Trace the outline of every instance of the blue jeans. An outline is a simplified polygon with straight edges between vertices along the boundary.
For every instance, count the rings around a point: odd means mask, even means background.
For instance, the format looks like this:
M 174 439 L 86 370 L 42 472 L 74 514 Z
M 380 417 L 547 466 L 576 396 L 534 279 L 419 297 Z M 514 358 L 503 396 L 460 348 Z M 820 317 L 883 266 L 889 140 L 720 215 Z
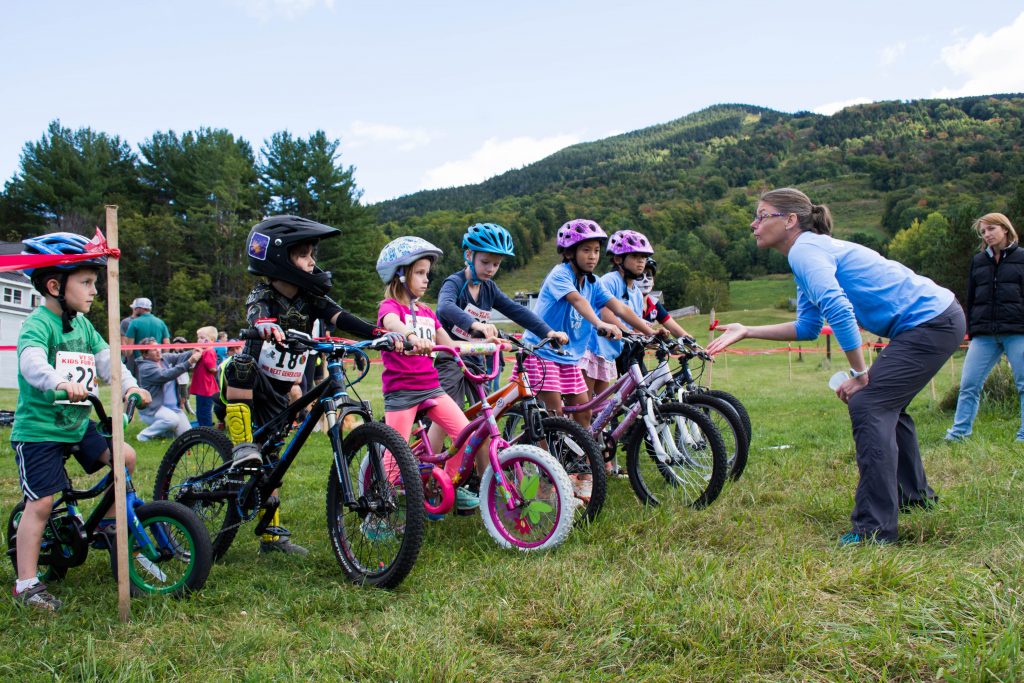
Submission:
M 1024 439 L 1024 335 L 986 335 L 974 337 L 971 341 L 964 361 L 961 383 L 953 426 L 947 432 L 948 437 L 961 438 L 969 436 L 978 411 L 980 395 L 986 379 L 1000 358 L 1005 353 L 1012 369 L 1017 390 L 1021 398 L 1021 425 L 1017 433 L 1017 439 Z
M 212 419 L 214 396 L 203 396 L 195 394 L 196 408 L 197 426 L 213 427 L 213 419 Z

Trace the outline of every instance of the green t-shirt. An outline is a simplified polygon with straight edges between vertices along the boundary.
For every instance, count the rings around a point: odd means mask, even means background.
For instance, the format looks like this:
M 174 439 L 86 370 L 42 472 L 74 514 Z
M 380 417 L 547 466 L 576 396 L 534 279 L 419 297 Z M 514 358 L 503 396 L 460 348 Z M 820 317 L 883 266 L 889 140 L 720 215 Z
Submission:
M 92 409 L 91 404 L 77 405 L 54 404 L 45 400 L 43 393 L 28 383 L 21 374 L 19 367 L 18 382 L 18 399 L 15 413 L 16 417 L 11 436 L 11 441 L 75 443 L 83 439 Z M 42 305 L 29 315 L 21 327 L 17 345 L 18 356 L 26 347 L 39 347 L 45 351 L 49 365 L 57 367 L 57 352 L 81 353 L 95 355 L 109 346 L 83 314 L 72 319 L 72 331 L 64 335 L 61 318 Z M 68 381 L 79 381 L 78 377 L 70 377 Z
M 159 345 L 163 339 L 170 339 L 170 333 L 165 323 L 160 319 L 150 313 L 145 313 L 135 318 L 130 322 L 124 337 L 133 339 L 135 344 L 139 344 L 144 338 L 153 337 Z M 137 350 L 133 352 L 136 358 L 141 357 L 141 351 Z

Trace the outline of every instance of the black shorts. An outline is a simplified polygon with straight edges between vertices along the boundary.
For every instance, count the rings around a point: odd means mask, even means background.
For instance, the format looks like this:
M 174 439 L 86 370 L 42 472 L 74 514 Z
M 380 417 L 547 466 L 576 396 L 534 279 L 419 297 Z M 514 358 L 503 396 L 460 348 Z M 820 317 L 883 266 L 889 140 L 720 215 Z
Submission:
M 82 440 L 76 443 L 38 442 L 12 441 L 21 488 L 26 498 L 32 501 L 60 492 L 70 485 L 64 466 L 64 460 L 68 455 L 73 456 L 87 473 L 92 474 L 106 466 L 100 459 L 106 452 L 112 449 L 112 441 L 98 433 L 95 422 L 90 421 Z

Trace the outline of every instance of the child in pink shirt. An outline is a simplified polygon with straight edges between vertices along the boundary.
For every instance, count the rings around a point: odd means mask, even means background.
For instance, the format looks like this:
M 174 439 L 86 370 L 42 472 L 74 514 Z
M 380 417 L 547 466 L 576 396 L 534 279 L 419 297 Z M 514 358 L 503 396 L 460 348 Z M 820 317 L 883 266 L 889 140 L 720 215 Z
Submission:
M 377 261 L 377 271 L 386 286 L 386 299 L 381 302 L 378 312 L 378 325 L 405 338 L 406 352 L 382 352 L 383 370 L 382 378 L 386 424 L 395 428 L 405 440 L 410 437 L 415 416 L 421 404 L 430 398 L 436 403 L 427 413 L 431 420 L 441 426 L 448 435 L 455 437 L 469 424 L 461 409 L 441 386 L 437 372 L 429 355 L 435 344 L 458 347 L 466 343 L 453 341 L 440 324 L 434 312 L 417 300 L 426 292 L 431 264 L 444 253 L 427 241 L 417 237 L 399 237 L 384 247 Z M 479 506 L 478 496 L 461 486 L 457 491 L 457 509 L 468 510 Z M 462 459 L 454 456 L 446 462 L 445 471 L 454 479 Z M 481 453 L 477 451 L 478 471 L 482 470 Z

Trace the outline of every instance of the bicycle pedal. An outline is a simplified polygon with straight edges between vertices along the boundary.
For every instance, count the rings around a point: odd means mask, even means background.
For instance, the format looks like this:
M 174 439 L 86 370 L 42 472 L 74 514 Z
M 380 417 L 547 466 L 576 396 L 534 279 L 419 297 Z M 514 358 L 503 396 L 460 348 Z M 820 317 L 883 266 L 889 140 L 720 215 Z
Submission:
M 263 532 L 263 534 L 276 536 L 283 537 L 290 537 L 291 533 L 289 529 L 279 526 L 268 526 Z

